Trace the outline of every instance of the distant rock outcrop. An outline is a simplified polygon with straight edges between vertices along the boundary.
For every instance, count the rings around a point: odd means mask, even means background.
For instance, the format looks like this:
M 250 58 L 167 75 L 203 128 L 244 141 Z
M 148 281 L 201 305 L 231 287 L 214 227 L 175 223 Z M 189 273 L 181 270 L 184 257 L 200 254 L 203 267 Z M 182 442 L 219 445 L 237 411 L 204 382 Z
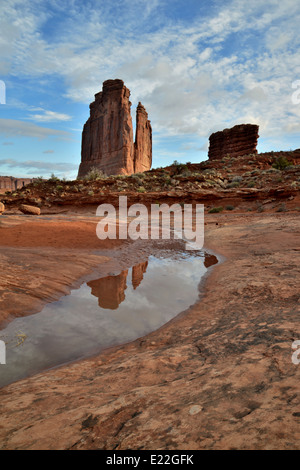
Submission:
M 102 91 L 95 95 L 95 101 L 90 104 L 90 116 L 83 128 L 82 139 L 81 162 L 78 177 L 82 179 L 93 167 L 109 175 L 116 174 L 130 174 L 151 169 L 152 159 L 152 135 L 151 126 L 145 108 L 139 103 L 137 110 L 136 143 L 133 142 L 133 131 L 131 113 L 131 104 L 129 100 L 130 92 L 122 80 L 117 79 L 104 81 Z
M 259 127 L 258 125 L 248 124 L 244 124 L 240 125 L 237 125 L 232 128 L 217 132 L 212 134 L 209 139 L 209 151 L 208 153 L 209 159 L 221 159 L 229 155 L 234 157 L 252 154 L 257 154 L 257 146 Z
M 2 192 L 2 194 L 8 191 L 14 191 L 23 187 L 33 182 L 33 179 L 25 178 L 16 178 L 9 176 L 0 176 L 0 195 Z

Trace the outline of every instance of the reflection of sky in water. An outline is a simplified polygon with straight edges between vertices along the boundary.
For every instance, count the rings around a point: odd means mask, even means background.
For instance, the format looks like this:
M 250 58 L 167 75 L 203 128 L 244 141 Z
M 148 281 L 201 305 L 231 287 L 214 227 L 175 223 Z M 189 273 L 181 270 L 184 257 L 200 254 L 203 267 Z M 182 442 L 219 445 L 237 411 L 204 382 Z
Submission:
M 127 278 L 123 271 L 123 284 L 119 287 L 124 290 L 125 298 L 115 310 L 99 308 L 97 296 L 91 294 L 91 289 L 86 283 L 61 300 L 47 305 L 40 313 L 16 319 L 9 324 L 5 330 L 0 331 L 0 338 L 8 342 L 6 364 L 0 366 L 0 386 L 30 375 L 44 369 L 94 354 L 104 348 L 133 340 L 157 329 L 194 303 L 198 297 L 198 286 L 202 275 L 206 272 L 203 256 L 188 256 L 179 260 L 149 257 L 147 269 L 139 285 L 134 289 L 131 282 L 132 269 L 128 270 Z M 23 344 L 16 348 L 16 337 L 21 332 L 27 335 Z M 107 282 L 108 277 L 97 281 L 101 288 L 101 282 Z M 112 291 L 108 290 L 106 295 L 113 295 Z

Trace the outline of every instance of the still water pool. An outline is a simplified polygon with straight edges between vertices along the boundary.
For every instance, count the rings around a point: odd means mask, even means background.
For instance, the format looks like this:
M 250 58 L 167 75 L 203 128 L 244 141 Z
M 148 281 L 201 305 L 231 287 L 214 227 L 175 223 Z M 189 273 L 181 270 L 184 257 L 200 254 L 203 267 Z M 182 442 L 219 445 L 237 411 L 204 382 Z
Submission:
M 199 284 L 208 267 L 218 261 L 215 256 L 202 252 L 176 252 L 167 258 L 150 257 L 141 263 L 115 275 L 104 277 L 85 283 L 60 300 L 46 305 L 40 313 L 15 319 L 4 329 L 0 331 L 0 339 L 6 342 L 6 365 L 0 365 L 0 387 L 46 369 L 79 359 L 91 356 L 110 346 L 129 342 L 145 335 L 159 328 L 196 302 L 199 296 Z

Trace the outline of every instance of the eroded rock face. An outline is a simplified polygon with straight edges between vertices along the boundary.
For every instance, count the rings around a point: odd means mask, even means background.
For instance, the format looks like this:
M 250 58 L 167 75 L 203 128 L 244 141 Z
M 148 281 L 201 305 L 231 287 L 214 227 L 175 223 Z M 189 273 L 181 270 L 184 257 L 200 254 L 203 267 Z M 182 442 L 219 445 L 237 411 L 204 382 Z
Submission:
M 137 146 L 133 142 L 133 131 L 131 113 L 131 103 L 129 100 L 130 92 L 122 80 L 117 79 L 104 81 L 102 92 L 95 95 L 95 100 L 90 106 L 90 116 L 83 129 L 82 138 L 81 164 L 79 170 L 78 177 L 82 178 L 93 168 L 97 168 L 108 175 L 117 174 L 129 174 L 150 169 L 152 157 L 152 134 L 150 122 L 143 106 L 139 104 L 137 112 Z M 134 163 L 137 158 L 138 164 Z
M 252 154 L 257 154 L 257 146 L 259 126 L 250 124 L 243 124 L 241 125 L 237 125 L 232 128 L 217 132 L 212 134 L 209 139 L 209 151 L 208 153 L 209 159 L 221 159 L 227 156 L 234 157 Z
M 3 203 L 1 201 L 0 203 L 0 215 L 5 211 L 5 207 Z

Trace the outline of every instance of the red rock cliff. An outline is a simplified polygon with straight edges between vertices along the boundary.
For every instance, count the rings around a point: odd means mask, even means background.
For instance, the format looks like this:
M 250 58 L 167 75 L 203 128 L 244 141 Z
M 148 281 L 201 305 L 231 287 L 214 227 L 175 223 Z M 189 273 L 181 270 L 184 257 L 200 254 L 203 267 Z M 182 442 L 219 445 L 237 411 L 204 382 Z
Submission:
M 233 157 L 257 153 L 257 146 L 259 126 L 250 124 L 243 124 L 241 125 L 237 125 L 232 128 L 217 132 L 212 134 L 209 139 L 210 144 L 208 153 L 209 159 L 221 159 L 229 155 Z
M 101 170 L 108 175 L 115 174 L 131 174 L 135 172 L 149 170 L 151 165 L 152 144 L 151 126 L 147 118 L 147 113 L 141 105 L 137 113 L 137 126 L 138 146 L 136 151 L 133 141 L 133 131 L 131 113 L 131 103 L 129 100 L 130 92 L 122 80 L 117 79 L 115 80 L 108 80 L 103 83 L 103 91 L 95 95 L 95 100 L 90 106 L 90 116 L 83 129 L 82 140 L 81 162 L 78 175 L 79 179 L 83 177 L 93 168 Z M 135 166 L 135 154 L 138 159 L 138 164 Z

